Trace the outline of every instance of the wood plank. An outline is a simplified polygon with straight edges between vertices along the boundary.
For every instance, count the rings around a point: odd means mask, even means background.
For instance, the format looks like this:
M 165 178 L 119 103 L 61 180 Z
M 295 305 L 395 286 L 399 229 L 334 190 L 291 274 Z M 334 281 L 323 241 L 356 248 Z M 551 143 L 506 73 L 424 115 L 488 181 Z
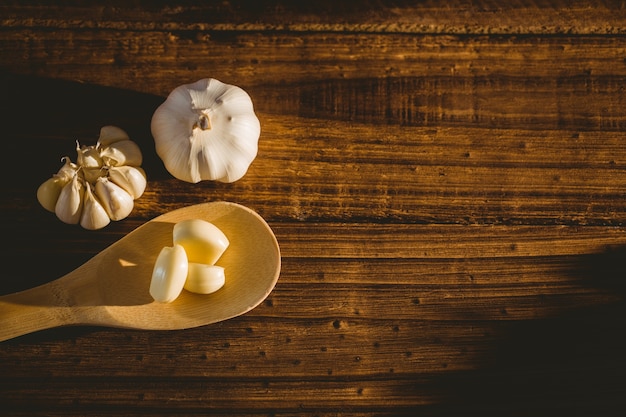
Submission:
M 0 344 L 0 410 L 11 415 L 245 415 L 266 416 L 617 415 L 624 407 L 624 362 L 626 210 L 623 186 L 626 182 L 626 110 L 623 94 L 626 10 L 621 1 L 434 1 L 290 2 L 284 0 L 209 2 L 113 1 L 101 4 L 23 0 L 0 4 L 0 110 L 3 114 L 5 198 L 0 200 L 0 228 L 10 248 L 0 254 L 5 271 L 0 282 L 0 294 L 46 282 L 69 271 L 150 218 L 180 206 L 214 200 L 233 200 L 257 210 L 275 230 L 283 255 L 279 283 L 263 303 L 245 315 L 216 325 L 178 332 L 148 332 L 72 326 L 24 336 Z M 259 153 L 246 176 L 235 184 L 185 184 L 171 178 L 154 152 L 149 123 L 152 113 L 174 86 L 211 76 L 243 87 L 251 94 L 262 125 Z M 129 218 L 94 233 L 69 227 L 38 207 L 33 190 L 58 168 L 59 157 L 74 152 L 75 140 L 92 141 L 104 123 L 124 127 L 143 149 L 150 184 Z
M 451 259 L 548 256 L 555 255 L 584 255 L 600 252 L 613 245 L 619 247 L 626 243 L 625 228 L 545 226 L 499 226 L 495 225 L 473 226 L 454 225 L 370 224 L 346 224 L 342 225 L 318 223 L 314 226 L 296 223 L 292 224 L 281 223 L 274 227 L 284 257 L 333 258 L 391 258 Z
M 157 409 L 161 412 L 171 412 L 202 409 L 208 411 L 228 413 L 244 412 L 253 408 L 262 412 L 273 410 L 285 412 L 290 411 L 323 409 L 332 410 L 344 407 L 361 412 L 379 408 L 383 410 L 391 408 L 397 409 L 432 403 L 438 396 L 431 393 L 415 395 L 407 381 L 359 381 L 349 382 L 321 381 L 315 384 L 299 381 L 280 382 L 238 379 L 216 380 L 198 380 L 187 384 L 184 391 L 179 390 L 177 379 L 168 380 L 160 378 L 147 383 L 142 381 L 139 385 L 131 379 L 110 380 L 104 379 L 86 381 L 82 389 L 77 385 L 77 381 L 57 380 L 54 395 L 45 395 L 46 391 L 29 387 L 33 380 L 18 381 L 4 391 L 14 399 L 8 401 L 8 406 L 27 400 L 27 396 L 38 396 L 40 406 L 52 409 L 71 406 L 82 412 L 111 407 L 119 407 L 135 410 L 139 413 Z M 98 392 L 108 392 L 108 399 L 104 401 Z M 390 407 L 380 404 L 395 404 Z
M 259 108 L 263 110 L 262 96 L 267 95 L 276 99 L 276 87 L 299 83 L 312 88 L 321 81 L 336 80 L 423 77 L 445 78 L 466 90 L 457 93 L 462 98 L 469 89 L 490 82 L 504 87 L 516 81 L 506 77 L 546 77 L 556 79 L 555 83 L 582 84 L 575 77 L 623 76 L 626 70 L 621 62 L 626 40 L 621 36 L 593 37 L 440 36 L 430 35 L 409 36 L 380 34 L 288 33 L 277 36 L 270 32 L 235 33 L 222 39 L 219 31 L 212 40 L 210 31 L 200 40 L 165 32 L 150 32 L 79 30 L 42 31 L 18 28 L 0 32 L 0 63 L 4 69 L 16 73 L 71 80 L 165 96 L 178 85 L 210 76 L 243 87 L 254 93 Z M 14 56 L 25 56 L 29 60 L 14 60 Z M 468 81 L 466 77 L 490 77 Z M 97 54 L 93 53 L 93 44 L 98 45 Z M 556 97 L 542 97 L 536 97 L 547 101 Z M 255 88 L 265 88 L 258 95 Z
M 246 31 L 253 30 L 303 32 L 317 31 L 338 32 L 445 33 L 477 34 L 552 34 L 571 33 L 600 34 L 623 33 L 624 10 L 620 2 L 612 1 L 523 1 L 496 3 L 488 1 L 463 1 L 425 2 L 397 1 L 390 3 L 363 1 L 346 3 L 323 0 L 312 3 L 295 3 L 287 1 L 246 2 L 240 1 L 202 3 L 178 1 L 175 7 L 163 2 L 147 1 L 133 2 L 115 1 L 96 6 L 75 4 L 63 6 L 32 0 L 5 4 L 0 10 L 4 18 L 3 25 L 73 28 L 128 29 L 194 30 L 199 31 L 210 29 Z
M 222 325 L 189 330 L 187 335 L 193 338 L 194 344 L 170 345 L 166 342 L 176 334 L 125 331 L 121 332 L 82 328 L 60 330 L 66 334 L 82 334 L 79 340 L 62 342 L 49 331 L 24 337 L 21 343 L 9 342 L 3 353 L 7 361 L 6 372 L 17 378 L 40 377 L 131 377 L 138 374 L 156 378 L 165 374 L 175 378 L 229 378 L 238 375 L 242 378 L 338 378 L 355 377 L 368 379 L 403 378 L 418 374 L 430 374 L 475 369 L 486 361 L 482 355 L 498 332 L 498 326 L 479 322 L 432 322 L 400 318 L 375 320 L 266 317 L 263 321 L 252 315 L 242 319 L 234 319 Z M 99 358 L 104 356 L 120 358 L 104 367 Z M 53 375 L 48 374 L 52 366 L 56 369 Z

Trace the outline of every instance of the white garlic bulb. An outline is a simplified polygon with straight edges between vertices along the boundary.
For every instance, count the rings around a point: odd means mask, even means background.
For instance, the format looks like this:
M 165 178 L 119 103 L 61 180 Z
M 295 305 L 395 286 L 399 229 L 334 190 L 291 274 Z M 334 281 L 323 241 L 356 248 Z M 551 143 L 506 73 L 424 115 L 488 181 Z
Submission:
M 54 212 L 61 221 L 70 224 L 80 224 L 84 229 L 95 230 L 104 227 L 112 220 L 116 221 L 127 217 L 133 209 L 134 201 L 142 195 L 146 187 L 146 173 L 141 169 L 142 155 L 138 145 L 130 140 L 126 132 L 116 126 L 103 126 L 96 145 L 86 146 L 76 143 L 77 162 L 73 163 L 67 156 L 61 160 L 65 163 L 57 173 L 40 185 L 37 191 L 37 199 L 46 210 Z
M 222 182 L 233 182 L 243 177 L 257 154 L 260 131 L 260 123 L 254 112 L 252 101 L 249 95 L 239 87 L 223 83 L 215 79 L 207 78 L 191 84 L 182 85 L 174 89 L 154 113 L 151 123 L 151 129 L 157 153 L 170 173 L 178 179 L 193 183 L 205 180 L 214 180 Z

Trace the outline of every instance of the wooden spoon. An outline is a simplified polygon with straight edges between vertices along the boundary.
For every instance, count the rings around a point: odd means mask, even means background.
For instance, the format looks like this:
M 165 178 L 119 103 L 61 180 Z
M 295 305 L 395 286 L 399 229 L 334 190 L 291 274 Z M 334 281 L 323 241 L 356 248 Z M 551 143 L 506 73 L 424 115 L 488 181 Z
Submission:
M 246 313 L 262 302 L 274 288 L 280 272 L 281 260 L 278 243 L 270 227 L 257 213 L 243 206 L 228 202 L 212 202 L 178 209 L 160 216 L 139 227 L 70 273 L 56 280 L 31 289 L 0 297 L 0 341 L 48 328 L 70 325 L 89 325 L 152 330 L 172 330 L 196 327 L 218 322 Z M 156 257 L 164 246 L 172 246 L 172 233 L 174 224 L 185 219 L 202 219 L 212 222 L 226 234 L 231 244 L 217 263 L 225 268 L 226 284 L 217 292 L 207 295 L 194 294 L 184 290 L 173 303 L 156 303 L 149 294 L 149 286 Z

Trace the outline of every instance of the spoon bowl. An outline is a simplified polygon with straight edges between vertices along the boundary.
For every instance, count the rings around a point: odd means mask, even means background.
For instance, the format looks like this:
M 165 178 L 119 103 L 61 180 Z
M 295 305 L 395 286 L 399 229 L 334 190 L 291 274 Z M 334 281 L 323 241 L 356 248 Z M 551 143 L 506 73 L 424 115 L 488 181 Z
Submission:
M 272 291 L 279 277 L 281 262 L 280 251 L 275 235 L 262 217 L 250 209 L 238 204 L 229 202 L 214 202 L 190 206 L 172 211 L 147 222 L 98 254 L 81 266 L 61 278 L 34 288 L 0 297 L 0 341 L 47 328 L 70 325 L 90 325 L 151 330 L 176 330 L 208 325 L 244 314 L 259 305 Z M 223 231 L 231 244 L 216 264 L 225 268 L 226 282 L 223 288 L 209 295 L 191 293 L 185 290 L 171 303 L 156 303 L 149 294 L 150 282 L 155 261 L 161 249 L 172 244 L 173 226 L 186 219 L 201 219 L 211 222 Z

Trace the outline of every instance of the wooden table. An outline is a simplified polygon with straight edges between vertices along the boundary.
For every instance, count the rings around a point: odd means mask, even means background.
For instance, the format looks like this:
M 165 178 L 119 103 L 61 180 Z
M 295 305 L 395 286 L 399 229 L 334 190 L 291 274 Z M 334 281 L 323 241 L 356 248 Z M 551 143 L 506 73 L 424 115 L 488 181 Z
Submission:
M 282 272 L 273 293 L 252 312 L 218 324 L 175 332 L 137 331 L 80 326 L 46 330 L 0 343 L 0 409 L 3 415 L 29 416 L 232 415 L 282 416 L 447 415 L 623 415 L 626 410 L 625 272 L 626 232 L 626 13 L 622 2 L 560 1 L 339 2 L 237 1 L 157 1 L 65 2 L 66 6 L 31 0 L 0 4 L 0 62 L 2 89 L 3 196 L 0 207 L 3 244 L 0 292 L 5 294 L 43 284 L 69 272 L 146 221 L 172 209 L 207 201 L 226 200 L 246 205 L 264 217 L 275 232 L 282 251 Z M 209 76 L 241 87 L 251 95 L 262 127 L 258 155 L 247 174 L 236 183 L 183 183 L 169 175 L 156 154 L 149 127 L 152 113 L 174 87 Z M 38 205 L 36 187 L 59 168 L 62 155 L 74 155 L 75 140 L 95 143 L 101 125 L 122 126 L 142 148 L 149 186 L 129 217 L 95 232 L 64 224 Z

